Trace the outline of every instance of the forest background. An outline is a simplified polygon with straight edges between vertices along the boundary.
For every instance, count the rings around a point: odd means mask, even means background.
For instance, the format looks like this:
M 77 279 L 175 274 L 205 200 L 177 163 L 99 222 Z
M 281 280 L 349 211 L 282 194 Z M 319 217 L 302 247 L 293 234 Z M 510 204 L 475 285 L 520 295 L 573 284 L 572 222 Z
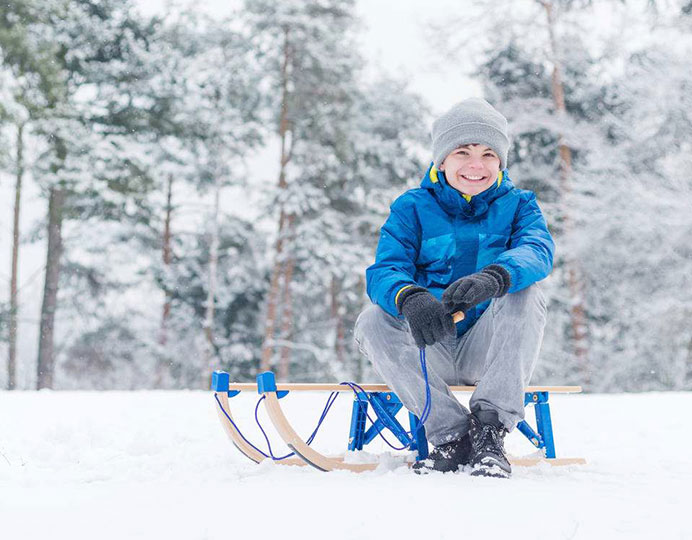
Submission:
M 79 389 L 206 388 L 212 369 L 227 369 L 236 380 L 251 380 L 260 369 L 275 368 L 281 380 L 376 380 L 376 376 L 354 346 L 351 328 L 366 303 L 363 271 L 372 262 L 379 229 L 395 197 L 418 184 L 430 160 L 429 129 L 432 118 L 462 98 L 484 96 L 508 117 L 512 139 L 508 173 L 518 187 L 535 190 L 558 246 L 555 270 L 543 283 L 549 302 L 549 320 L 534 383 L 580 384 L 594 392 L 692 389 L 692 65 L 692 2 L 532 0 L 487 2 L 426 2 L 427 15 L 397 26 L 396 6 L 353 0 L 245 0 L 209 13 L 185 4 L 149 7 L 127 0 L 13 0 L 0 5 L 0 332 L 0 387 L 10 389 Z M 385 25 L 379 37 L 420 43 L 410 69 L 389 69 L 390 58 L 373 47 L 362 16 L 363 9 Z

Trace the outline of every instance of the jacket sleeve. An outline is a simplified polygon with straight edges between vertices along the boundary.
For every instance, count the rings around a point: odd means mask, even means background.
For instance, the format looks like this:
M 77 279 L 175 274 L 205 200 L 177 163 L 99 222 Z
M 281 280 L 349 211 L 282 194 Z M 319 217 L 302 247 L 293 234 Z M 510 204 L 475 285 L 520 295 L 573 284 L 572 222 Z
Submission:
M 494 262 L 503 266 L 509 271 L 511 278 L 509 293 L 517 292 L 548 276 L 552 270 L 555 244 L 548 230 L 546 222 L 537 203 L 535 194 L 526 191 L 529 197 L 523 197 L 514 220 L 511 235 L 509 249 L 501 254 Z
M 405 287 L 409 285 L 415 285 L 414 276 L 416 272 L 415 262 L 420 248 L 420 234 L 413 209 L 409 209 L 395 201 L 390 208 L 390 215 L 381 229 L 380 236 L 376 252 L 375 263 L 366 270 L 367 293 L 371 300 L 393 316 L 399 316 L 395 301 L 397 294 Z

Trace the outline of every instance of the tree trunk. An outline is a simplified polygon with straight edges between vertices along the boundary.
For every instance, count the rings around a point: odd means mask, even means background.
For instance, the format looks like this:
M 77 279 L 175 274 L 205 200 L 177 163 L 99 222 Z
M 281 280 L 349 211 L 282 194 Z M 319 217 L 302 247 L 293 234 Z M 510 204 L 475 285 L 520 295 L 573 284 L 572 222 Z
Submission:
M 40 337 L 37 370 L 37 389 L 53 388 L 54 372 L 54 324 L 59 283 L 60 263 L 62 252 L 62 240 L 61 235 L 62 217 L 65 200 L 65 190 L 59 187 L 51 187 L 49 197 L 48 236 L 47 258 L 45 274 L 45 283 L 40 322 Z
M 280 280 L 283 270 L 281 259 L 283 248 L 283 230 L 286 217 L 284 211 L 281 209 L 279 221 L 279 230 L 274 251 L 274 262 L 272 268 L 271 278 L 267 301 L 267 311 L 265 325 L 265 333 L 263 342 L 261 363 L 260 368 L 262 372 L 271 369 L 271 361 L 274 348 L 272 343 L 274 338 L 278 300 L 280 289 Z
M 215 299 L 217 288 L 217 274 L 219 243 L 219 215 L 220 193 L 221 186 L 219 178 L 217 174 L 214 190 L 214 206 L 212 224 L 209 261 L 208 280 L 208 290 L 204 329 L 207 344 L 205 353 L 207 366 L 210 366 L 212 357 L 214 356 L 214 337 L 213 333 L 215 308 Z
M 692 373 L 692 338 L 688 338 L 684 343 L 680 342 L 680 346 L 676 348 L 674 355 L 674 359 L 670 368 L 671 376 L 672 390 L 677 391 L 682 391 L 689 390 L 690 386 Z M 684 310 L 681 314 L 684 321 L 688 321 L 692 318 L 692 314 L 688 310 Z
M 274 248 L 274 261 L 272 267 L 272 272 L 267 299 L 267 309 L 260 367 L 261 371 L 265 371 L 271 368 L 273 352 L 275 348 L 273 344 L 277 322 L 276 316 L 278 304 L 281 293 L 282 277 L 285 277 L 286 270 L 283 259 L 284 237 L 289 219 L 281 202 L 277 237 Z M 279 192 L 287 190 L 286 167 L 291 158 L 292 142 L 289 149 L 288 138 L 290 129 L 288 118 L 288 81 L 291 56 L 290 49 L 289 32 L 287 27 L 284 31 L 284 40 L 283 59 L 281 71 L 281 100 L 279 126 L 279 133 L 281 144 L 280 169 L 278 183 Z M 284 278 L 283 283 L 284 287 L 289 287 Z
M 688 341 L 687 350 L 687 357 L 685 373 L 685 380 L 683 390 L 692 390 L 692 338 Z
M 335 326 L 335 355 L 340 365 L 343 365 L 345 358 L 345 352 L 344 345 L 345 333 L 343 319 L 341 313 L 339 297 L 340 291 L 339 282 L 336 276 L 332 275 L 330 291 L 331 301 L 331 316 Z
M 565 261 L 568 285 L 570 296 L 570 318 L 571 332 L 575 358 L 584 378 L 585 384 L 589 384 L 590 376 L 588 361 L 587 324 L 583 281 L 577 260 L 569 253 Z M 553 66 L 552 81 L 552 90 L 553 100 L 558 114 L 567 115 L 564 97 L 564 88 L 561 78 L 561 64 L 557 48 L 557 41 L 555 35 L 555 15 L 553 10 L 554 6 L 552 2 L 542 1 L 541 4 L 546 11 Z M 558 146 L 560 158 L 561 196 L 564 202 L 571 190 L 570 184 L 572 172 L 572 158 L 571 149 L 565 144 L 563 134 L 558 135 Z M 572 229 L 570 214 L 566 203 L 563 203 L 562 212 L 565 236 L 569 236 Z
M 18 123 L 17 128 L 15 202 L 13 216 L 13 236 L 11 266 L 10 301 L 9 326 L 8 384 L 8 390 L 16 389 L 16 353 L 18 317 L 18 290 L 17 286 L 18 280 L 19 230 L 19 219 L 20 215 L 22 183 L 24 170 L 23 151 L 23 137 L 24 123 Z
M 292 341 L 293 335 L 293 314 L 292 291 L 291 285 L 295 266 L 295 259 L 290 255 L 288 255 L 283 268 L 284 285 L 282 307 L 282 321 L 281 335 L 284 342 Z M 278 376 L 280 380 L 287 381 L 289 377 L 292 348 L 283 344 L 280 351 L 279 371 Z M 293 229 L 294 216 L 288 216 L 286 228 L 288 233 Z
M 162 258 L 165 269 L 169 268 L 171 261 L 171 228 L 172 206 L 172 195 L 173 175 L 169 174 L 167 186 L 166 207 L 164 226 L 162 252 Z M 165 345 L 167 341 L 167 327 L 171 309 L 171 293 L 166 290 L 162 314 L 159 342 L 161 345 Z
M 164 270 L 167 274 L 172 258 L 172 235 L 171 231 L 172 211 L 172 197 L 173 175 L 169 173 L 166 189 L 166 201 L 162 247 L 162 261 L 164 266 Z M 172 293 L 166 288 L 164 292 L 165 296 L 162 311 L 161 322 L 159 334 L 159 344 L 163 347 L 167 345 L 168 329 L 168 325 L 171 313 Z M 166 360 L 165 356 L 156 362 L 154 386 L 157 388 L 162 388 L 168 372 L 169 364 Z

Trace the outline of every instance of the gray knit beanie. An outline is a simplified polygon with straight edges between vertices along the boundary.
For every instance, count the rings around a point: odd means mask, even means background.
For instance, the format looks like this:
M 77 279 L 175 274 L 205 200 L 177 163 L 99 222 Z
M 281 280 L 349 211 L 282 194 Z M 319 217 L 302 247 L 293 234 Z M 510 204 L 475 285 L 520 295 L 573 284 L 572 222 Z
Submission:
M 509 146 L 508 127 L 506 118 L 484 99 L 476 98 L 469 98 L 455 105 L 446 113 L 434 121 L 432 128 L 432 148 L 434 164 L 438 168 L 444 160 L 454 149 L 467 144 L 482 144 L 494 150 L 499 155 L 501 170 L 507 166 L 507 157 Z

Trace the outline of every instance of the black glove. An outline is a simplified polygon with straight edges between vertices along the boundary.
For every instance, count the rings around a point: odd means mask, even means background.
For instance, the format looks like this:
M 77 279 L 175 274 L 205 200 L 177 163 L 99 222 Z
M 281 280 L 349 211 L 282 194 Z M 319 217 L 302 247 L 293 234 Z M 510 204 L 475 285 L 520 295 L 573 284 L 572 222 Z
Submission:
M 444 308 L 443 304 L 424 288 L 415 286 L 402 290 L 397 301 L 397 307 L 407 320 L 411 329 L 412 334 L 417 346 L 422 349 L 427 345 L 432 345 L 441 340 L 447 335 L 453 335 L 456 329 L 450 313 Z
M 452 283 L 443 293 L 442 301 L 446 309 L 451 313 L 461 312 L 466 313 L 470 308 L 491 298 L 503 296 L 508 290 L 510 286 L 510 274 L 503 266 L 494 264 L 486 267 L 479 272 L 461 278 Z

